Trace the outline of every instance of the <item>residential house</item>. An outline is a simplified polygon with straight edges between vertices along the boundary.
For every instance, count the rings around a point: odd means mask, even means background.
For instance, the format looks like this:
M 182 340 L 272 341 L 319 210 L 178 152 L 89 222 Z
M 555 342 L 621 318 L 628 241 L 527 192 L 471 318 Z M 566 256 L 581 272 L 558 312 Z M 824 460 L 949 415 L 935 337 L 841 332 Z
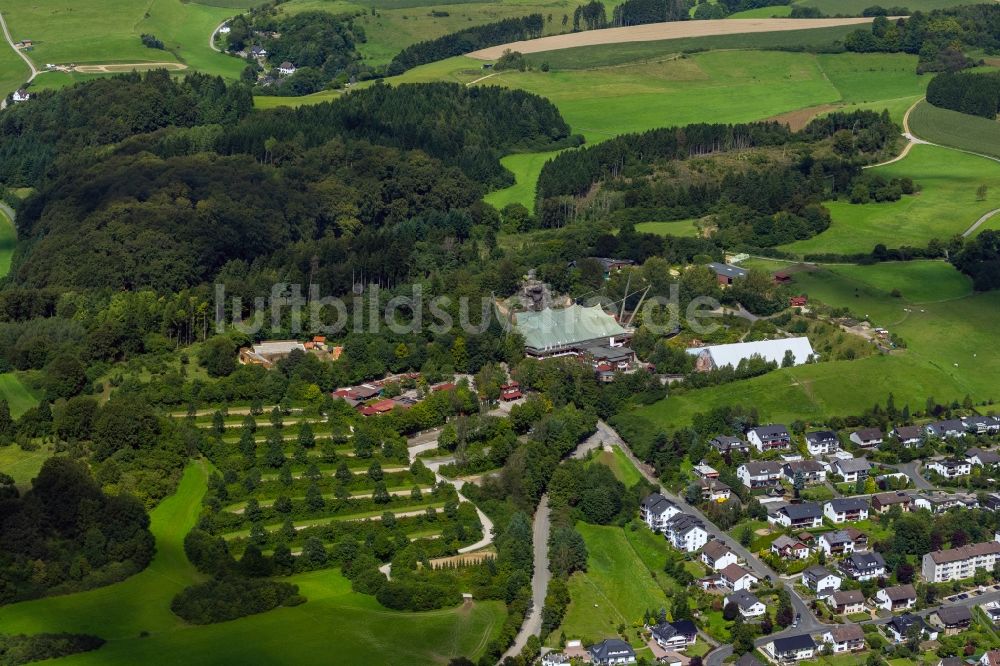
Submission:
M 756 448 L 759 452 L 763 452 L 780 449 L 788 449 L 791 445 L 791 437 L 786 427 L 780 424 L 771 424 L 773 425 L 759 426 L 751 429 L 747 431 L 747 438 L 750 444 Z
M 563 652 L 558 652 L 552 651 L 541 656 L 541 666 L 571 666 L 572 658 L 571 656 Z
M 278 73 L 283 76 L 289 76 L 295 73 L 296 67 L 292 63 L 288 61 L 284 61 L 279 65 L 278 69 Z
M 397 402 L 390 398 L 385 398 L 369 404 L 362 404 L 357 406 L 357 410 L 364 416 L 368 417 L 391 412 L 397 407 Z
M 798 661 L 812 659 L 815 655 L 817 646 L 809 634 L 802 634 L 783 638 L 773 638 L 763 646 L 764 651 L 773 659 L 777 661 Z
M 826 604 L 837 614 L 846 615 L 864 612 L 865 608 L 865 599 L 863 593 L 859 590 L 839 590 L 829 595 L 825 600 Z
M 715 262 L 707 264 L 708 268 L 716 274 L 719 285 L 732 285 L 736 280 L 745 278 L 748 272 L 747 270 L 732 265 Z
M 989 650 L 983 654 L 979 661 L 980 666 L 1000 666 L 1000 650 Z
M 703 462 L 693 466 L 693 471 L 696 476 L 703 479 L 717 479 L 719 476 L 719 471 Z
M 783 506 L 767 516 L 768 521 L 787 528 L 806 529 L 822 526 L 822 510 L 816 502 L 803 502 L 796 504 L 790 504 Z
M 915 509 L 926 509 L 934 513 L 941 513 L 952 508 L 959 508 L 974 509 L 979 507 L 978 499 L 974 495 L 962 494 L 952 494 L 948 495 L 938 494 L 929 494 L 925 495 L 913 495 Z
M 995 435 L 1000 433 L 1000 420 L 993 416 L 980 416 L 969 416 L 962 419 L 967 431 L 973 434 L 982 434 Z
M 623 664 L 631 664 L 636 663 L 636 657 L 633 648 L 626 642 L 620 639 L 612 638 L 591 646 L 587 648 L 592 664 L 599 666 L 611 666 Z
M 866 647 L 864 632 L 859 624 L 846 624 L 833 627 L 823 634 L 823 642 L 829 644 L 835 654 L 842 653 L 863 651 Z
M 728 594 L 725 598 L 725 604 L 735 603 L 737 606 L 741 615 L 747 619 L 761 616 L 766 613 L 766 606 L 751 592 L 747 590 L 740 590 Z
M 909 512 L 913 506 L 913 498 L 903 490 L 874 494 L 871 499 L 871 507 L 874 512 L 879 513 L 884 513 L 894 506 L 899 506 L 903 512 Z
M 854 551 L 863 551 L 868 549 L 869 540 L 867 535 L 863 532 L 853 527 L 846 527 L 843 531 L 854 541 Z
M 971 464 L 968 460 L 951 459 L 946 460 L 938 460 L 929 462 L 925 465 L 926 469 L 934 471 L 943 477 L 949 479 L 953 479 L 971 474 Z
M 1000 510 L 1000 494 L 996 493 L 989 493 L 984 499 L 983 508 L 993 511 Z
M 759 578 L 752 572 L 737 564 L 730 564 L 719 572 L 723 583 L 726 587 L 734 591 L 747 590 L 759 582 Z
M 13 103 L 19 103 L 29 101 L 31 96 L 32 95 L 23 89 L 18 89 L 13 93 L 12 98 Z
M 675 548 L 684 552 L 692 553 L 701 549 L 707 542 L 709 535 L 702 521 L 693 515 L 685 514 L 679 514 L 674 516 L 666 522 L 663 532 L 668 542 Z
M 733 564 L 737 564 L 738 558 L 734 552 L 726 545 L 722 541 L 716 540 L 710 540 L 704 547 L 700 556 L 701 561 L 711 570 L 716 571 L 720 571 Z
M 965 606 L 949 606 L 945 607 L 940 607 L 930 615 L 931 624 L 943 630 L 946 635 L 952 635 L 968 629 L 972 622 L 972 615 L 970 609 Z
M 805 440 L 807 449 L 810 455 L 817 456 L 829 454 L 839 450 L 840 446 L 839 438 L 835 432 L 828 430 L 809 432 L 805 434 Z
M 732 490 L 728 485 L 715 478 L 703 478 L 698 481 L 698 485 L 701 491 L 702 500 L 709 501 L 723 502 L 729 500 L 732 495 Z
M 992 571 L 1000 554 L 1000 541 L 991 541 L 966 545 L 958 548 L 934 551 L 923 555 L 921 571 L 926 581 L 935 583 L 972 578 L 977 570 L 982 569 Z
M 640 517 L 653 530 L 659 532 L 663 532 L 669 520 L 680 513 L 680 509 L 672 502 L 659 493 L 653 493 L 644 499 L 640 505 Z
M 966 433 L 966 428 L 964 423 L 958 419 L 950 419 L 931 423 L 924 426 L 927 435 L 938 439 L 946 439 L 964 437 Z
M 891 433 L 904 448 L 913 448 L 918 447 L 923 443 L 926 432 L 923 427 L 915 426 L 896 426 Z
M 855 551 L 855 545 L 854 540 L 844 529 L 823 533 L 818 539 L 819 548 L 828 556 L 848 554 Z
M 843 582 L 843 578 L 821 565 L 814 565 L 804 570 L 801 575 L 801 581 L 804 586 L 816 593 L 817 597 L 824 597 L 840 589 Z
M 841 477 L 845 483 L 856 483 L 859 478 L 867 478 L 872 464 L 864 458 L 860 458 L 845 459 L 838 459 L 831 464 L 832 473 Z
M 651 635 L 654 641 L 662 648 L 666 650 L 683 650 L 697 641 L 697 628 L 689 619 L 672 622 L 664 622 L 650 627 Z
M 774 487 L 778 483 L 783 471 L 782 464 L 776 461 L 752 461 L 740 465 L 737 469 L 737 476 L 744 485 L 752 490 Z
M 253 58 L 257 59 L 261 59 L 265 58 L 268 54 L 267 50 L 262 47 L 258 46 L 253 46 L 250 50 L 250 54 Z
M 887 635 L 897 642 L 902 642 L 907 640 L 911 636 L 911 632 L 918 631 L 914 628 L 919 628 L 922 639 L 931 640 L 936 640 L 938 636 L 938 632 L 927 624 L 920 616 L 909 614 L 904 614 L 892 618 L 885 626 Z
M 885 562 L 883 558 L 879 553 L 873 552 L 853 552 L 840 563 L 840 569 L 849 577 L 855 580 L 862 582 L 885 576 L 886 572 Z
M 823 483 L 826 479 L 826 469 L 824 465 L 817 461 L 813 460 L 803 460 L 785 463 L 783 470 L 784 475 L 790 483 L 794 483 L 797 477 L 801 477 L 805 484 L 810 484 Z
M 869 503 L 867 499 L 859 498 L 838 498 L 824 502 L 824 516 L 836 524 L 847 522 L 854 522 L 867 519 L 869 514 Z
M 801 541 L 792 537 L 785 535 L 779 535 L 771 544 L 770 548 L 771 552 L 784 558 L 795 559 L 807 559 L 811 552 L 810 547 Z
M 744 453 L 748 452 L 750 447 L 749 443 L 737 437 L 726 435 L 719 435 L 712 439 L 709 444 L 722 454 L 733 452 L 737 452 Z
M 906 610 L 911 608 L 917 603 L 917 595 L 914 586 L 910 584 L 906 584 L 880 589 L 876 592 L 873 602 L 876 608 L 892 612 L 902 610 Z
M 979 448 L 971 448 L 966 451 L 967 459 L 970 464 L 977 466 L 992 467 L 1000 464 L 1000 455 L 995 451 Z
M 850 441 L 860 448 L 872 448 L 877 446 L 884 441 L 884 435 L 880 429 L 876 428 L 862 428 L 851 433 L 850 437 Z

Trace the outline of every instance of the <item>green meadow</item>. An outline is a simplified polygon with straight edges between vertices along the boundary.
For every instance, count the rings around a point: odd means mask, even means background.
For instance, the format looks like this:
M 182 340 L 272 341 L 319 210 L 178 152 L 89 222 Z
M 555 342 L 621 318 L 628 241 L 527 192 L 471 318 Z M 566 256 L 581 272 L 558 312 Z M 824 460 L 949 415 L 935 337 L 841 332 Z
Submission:
M 699 236 L 699 230 L 695 225 L 696 220 L 692 219 L 687 220 L 643 222 L 635 225 L 636 231 L 644 233 L 651 233 L 664 236 L 695 237 Z
M 519 203 L 530 209 L 534 206 L 537 179 L 545 163 L 559 152 L 557 151 L 536 153 L 519 153 L 506 156 L 501 159 L 501 164 L 513 173 L 516 181 L 514 185 L 491 193 L 485 197 L 485 201 L 499 209 L 511 203 Z
M 7 401 L 12 415 L 16 418 L 38 403 L 38 398 L 34 391 L 27 387 L 15 373 L 10 372 L 0 374 L 0 398 Z
M 909 121 L 910 128 L 914 135 L 930 142 L 1000 158 L 1000 123 L 979 116 L 975 116 L 933 106 L 924 100 L 919 103 L 910 114 Z
M 11 476 L 19 487 L 25 488 L 37 474 L 45 460 L 53 455 L 53 448 L 48 445 L 41 446 L 37 449 L 32 451 L 26 451 L 15 445 L 0 447 L 0 471 Z
M 22 59 L 4 42 L 0 42 L 0 97 L 5 97 L 22 86 L 30 75 L 29 69 Z M 3 220 L 0 220 L 0 227 L 3 227 Z
M 922 189 L 914 195 L 904 195 L 899 201 L 863 204 L 852 204 L 845 200 L 825 203 L 832 216 L 832 223 L 829 229 L 812 238 L 783 246 L 785 250 L 799 254 L 830 252 L 837 253 L 869 252 L 878 242 L 894 247 L 907 246 L 924 246 L 933 238 L 945 240 L 968 229 L 982 214 L 1000 206 L 1000 169 L 984 158 L 936 146 L 916 145 L 903 160 L 874 169 L 885 177 L 910 177 Z M 985 200 L 978 200 L 977 191 L 980 185 L 988 186 Z
M 16 241 L 16 234 L 13 222 L 10 219 L 1 209 L 0 212 L 0 277 L 6 276 L 9 271 Z
M 658 403 L 634 411 L 666 428 L 688 424 L 693 415 L 719 406 L 738 403 L 756 407 L 764 420 L 786 421 L 856 414 L 894 392 L 897 405 L 922 406 L 929 395 L 941 402 L 960 401 L 968 394 L 976 401 L 992 400 L 998 396 L 994 377 L 1000 370 L 1000 358 L 987 352 L 992 346 L 993 333 L 1000 324 L 1000 293 L 971 293 L 968 280 L 944 262 L 885 263 L 872 266 L 830 265 L 788 268 L 788 264 L 756 261 L 757 267 L 792 270 L 794 290 L 833 306 L 850 308 L 857 317 L 868 316 L 873 324 L 885 326 L 905 340 L 906 349 L 853 361 L 824 362 L 781 370 L 735 384 L 677 393 Z M 900 296 L 891 295 L 898 288 Z
M 151 514 L 151 529 L 158 542 L 156 556 L 147 569 L 121 583 L 83 593 L 31 601 L 0 608 L 0 625 L 10 634 L 65 631 L 94 634 L 109 640 L 100 650 L 67 658 L 64 663 L 83 664 L 183 663 L 188 664 L 311 662 L 323 653 L 342 663 L 392 664 L 407 663 L 443 663 L 460 654 L 476 659 L 502 625 L 506 611 L 501 602 L 477 602 L 462 608 L 419 613 L 402 613 L 384 609 L 372 597 L 351 592 L 349 582 L 334 569 L 289 577 L 308 600 L 305 604 L 214 625 L 191 626 L 172 614 L 168 605 L 177 592 L 202 578 L 188 562 L 183 550 L 183 538 L 196 522 L 209 471 L 204 463 L 191 463 L 186 471 L 176 493 L 162 502 Z
M 795 4 L 803 6 L 817 7 L 825 14 L 833 16 L 838 14 L 851 15 L 857 15 L 872 4 L 869 0 L 798 0 Z M 908 0 L 903 5 L 911 11 L 921 11 L 925 12 L 935 9 L 968 4 L 965 0 Z M 882 5 L 888 7 L 890 3 Z

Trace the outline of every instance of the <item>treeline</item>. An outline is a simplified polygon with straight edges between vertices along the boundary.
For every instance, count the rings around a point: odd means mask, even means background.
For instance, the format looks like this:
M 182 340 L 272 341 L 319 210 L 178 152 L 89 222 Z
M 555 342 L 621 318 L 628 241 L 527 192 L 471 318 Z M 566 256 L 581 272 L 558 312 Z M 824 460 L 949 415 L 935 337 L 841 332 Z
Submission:
M 306 602 L 305 598 L 298 594 L 298 585 L 258 578 L 228 577 L 220 579 L 215 579 L 186 588 L 176 595 L 171 603 L 171 610 L 182 619 L 193 624 L 208 624 L 222 622 L 268 611 L 280 606 L 293 606 Z
M 614 26 L 626 26 L 671 21 L 687 20 L 693 3 L 689 0 L 626 0 L 615 6 L 613 12 Z
M 392 76 L 400 74 L 416 66 L 475 51 L 481 48 L 540 37 L 544 28 L 544 17 L 537 13 L 522 17 L 510 18 L 448 34 L 436 39 L 416 43 L 404 49 L 392 59 L 387 69 L 387 75 Z
M 877 14 L 870 29 L 859 29 L 849 34 L 844 41 L 844 46 L 848 51 L 865 52 L 902 52 L 920 55 L 917 73 L 960 70 L 972 66 L 976 63 L 964 54 L 962 50 L 981 50 L 988 54 L 1000 52 L 1000 7 L 989 3 L 939 9 L 926 13 L 917 11 L 907 18 L 889 19 L 883 14 Z
M 107 495 L 102 492 L 85 465 L 65 457 L 54 457 L 47 460 L 23 497 L 18 496 L 9 476 L 0 485 L 0 593 L 0 605 L 48 595 L 73 593 L 119 581 L 140 571 L 151 561 L 155 548 L 147 514 L 140 503 L 127 494 Z
M 993 120 L 1000 109 L 1000 73 L 995 72 L 987 73 L 943 73 L 934 77 L 928 86 L 926 96 L 928 102 L 935 106 L 973 115 L 981 116 Z
M 42 91 L 35 94 L 32 104 L 13 105 L 0 116 L 0 181 L 8 187 L 37 185 L 49 172 L 58 157 L 78 159 L 81 153 L 95 152 L 101 147 L 119 142 L 131 136 L 168 127 L 192 127 L 197 125 L 234 124 L 253 110 L 251 90 L 245 85 L 225 83 L 221 77 L 193 74 L 174 79 L 166 70 L 154 70 L 143 74 L 133 73 L 98 79 L 56 91 Z
M 972 278 L 974 288 L 978 291 L 986 291 L 1000 288 L 1000 232 L 992 230 L 986 230 L 967 243 L 961 250 L 951 256 L 951 261 L 956 268 Z
M 92 635 L 61 633 L 42 633 L 38 634 L 26 635 L 21 634 L 11 635 L 0 634 L 0 666 L 17 666 L 34 662 L 49 660 L 98 649 L 105 643 L 104 639 Z

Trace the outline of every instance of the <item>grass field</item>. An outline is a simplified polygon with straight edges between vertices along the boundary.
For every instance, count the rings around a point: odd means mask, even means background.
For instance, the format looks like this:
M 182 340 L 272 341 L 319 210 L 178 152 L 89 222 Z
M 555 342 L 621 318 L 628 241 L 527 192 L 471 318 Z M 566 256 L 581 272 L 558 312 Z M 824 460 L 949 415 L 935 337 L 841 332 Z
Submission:
M 762 419 L 779 421 L 853 415 L 894 393 L 897 405 L 908 403 L 916 410 L 930 395 L 942 402 L 961 400 L 967 394 L 977 401 L 992 400 L 997 396 L 994 374 L 1000 371 L 1000 358 L 983 351 L 992 347 L 992 333 L 1000 323 L 1000 293 L 969 294 L 969 281 L 943 262 L 917 262 L 871 266 L 825 266 L 813 272 L 793 272 L 794 288 L 834 306 L 847 306 L 860 316 L 869 315 L 875 325 L 884 325 L 904 339 L 908 348 L 888 356 L 880 355 L 854 361 L 828 362 L 781 370 L 741 383 L 676 394 L 659 403 L 635 411 L 667 428 L 687 423 L 693 414 L 736 402 L 757 407 Z M 895 299 L 889 292 L 898 287 L 904 296 Z
M 183 663 L 188 664 L 311 662 L 319 654 L 335 655 L 345 663 L 394 664 L 403 663 L 443 663 L 455 655 L 478 656 L 502 625 L 505 609 L 499 602 L 478 602 L 464 608 L 418 613 L 402 613 L 385 610 L 372 597 L 352 593 L 349 582 L 336 571 L 321 571 L 290 578 L 308 599 L 307 603 L 225 623 L 195 627 L 188 625 L 169 611 L 170 600 L 180 589 L 200 579 L 183 554 L 183 537 L 195 523 L 206 486 L 207 468 L 202 463 L 192 463 L 185 472 L 176 494 L 166 499 L 152 513 L 152 530 L 157 539 L 157 553 L 149 568 L 121 583 L 80 594 L 44 599 L 0 608 L 0 626 L 12 633 L 67 631 L 96 634 L 109 640 L 101 650 L 71 657 L 64 663 L 85 664 Z
M 601 450 L 594 460 L 599 463 L 608 466 L 612 471 L 615 477 L 627 487 L 630 487 L 641 481 L 642 477 L 638 470 L 619 447 L 615 446 L 611 451 Z
M 787 245 L 784 249 L 796 253 L 833 252 L 840 253 L 869 252 L 878 242 L 897 247 L 905 245 L 924 246 L 933 238 L 944 240 L 965 230 L 982 215 L 1000 204 L 1000 169 L 983 158 L 935 146 L 916 145 L 903 160 L 875 170 L 886 177 L 910 177 L 922 189 L 919 193 L 894 202 L 862 204 L 851 204 L 845 200 L 826 203 L 833 221 L 829 229 L 812 238 Z M 977 188 L 983 184 L 988 185 L 986 200 L 977 201 Z
M 501 164 L 514 174 L 516 181 L 515 185 L 490 193 L 484 198 L 486 202 L 499 209 L 511 203 L 519 203 L 530 209 L 534 207 L 536 184 L 540 173 L 546 161 L 555 156 L 559 151 L 536 153 L 521 153 L 509 155 L 501 159 Z
M 686 220 L 681 220 L 661 222 L 645 222 L 636 224 L 635 228 L 637 232 L 684 237 L 697 237 L 699 234 L 699 230 L 695 225 L 696 219 L 688 219 Z
M 630 626 L 636 621 L 641 621 L 644 610 L 648 608 L 670 607 L 665 593 L 652 579 L 642 561 L 627 540 L 622 528 L 578 523 L 575 527 L 585 539 L 588 550 L 588 572 L 573 574 L 568 582 L 571 599 L 561 629 L 568 638 L 583 638 L 585 643 L 616 635 L 620 622 Z
M 0 97 L 5 97 L 16 90 L 25 83 L 30 74 L 28 67 L 24 62 L 9 46 L 5 41 L 0 41 Z
M 25 385 L 14 372 L 0 374 L 0 398 L 7 401 L 12 415 L 16 418 L 18 417 L 31 407 L 37 405 L 38 400 L 34 392 Z
M 866 8 L 872 6 L 868 0 L 798 0 L 797 5 L 816 7 L 826 14 L 831 15 L 843 14 L 848 15 L 858 15 Z M 934 9 L 969 4 L 963 0 L 909 0 L 903 5 L 911 11 L 929 11 Z
M 6 276 L 9 271 L 12 257 L 16 240 L 16 235 L 13 223 L 1 209 L 0 212 L 0 277 Z
M 52 446 L 43 446 L 34 451 L 26 451 L 15 445 L 4 446 L 0 448 L 0 471 L 13 477 L 18 486 L 24 488 L 37 474 L 45 460 L 53 454 Z
M 0 0 L 0 6 L 15 40 L 27 38 L 34 40 L 34 48 L 29 55 L 40 68 L 46 63 L 66 64 L 105 63 L 182 62 L 195 69 L 234 78 L 238 76 L 245 65 L 242 61 L 214 52 L 208 44 L 209 35 L 219 23 L 234 13 L 233 9 L 183 2 L 179 0 L 152 0 L 140 3 L 133 0 L 102 0 L 98 3 L 81 3 L 70 0 L 48 0 L 44 2 L 26 2 L 19 0 Z M 143 33 L 153 34 L 164 42 L 167 50 L 148 49 L 142 45 L 139 36 Z
M 771 18 L 778 18 L 790 16 L 792 9 L 791 5 L 786 5 L 782 6 L 777 6 L 763 7 L 734 13 L 726 17 L 730 19 L 748 19 Z
M 1000 123 L 982 117 L 965 114 L 933 106 L 925 101 L 921 101 L 910 114 L 909 121 L 911 131 L 917 136 L 927 141 L 1000 158 Z

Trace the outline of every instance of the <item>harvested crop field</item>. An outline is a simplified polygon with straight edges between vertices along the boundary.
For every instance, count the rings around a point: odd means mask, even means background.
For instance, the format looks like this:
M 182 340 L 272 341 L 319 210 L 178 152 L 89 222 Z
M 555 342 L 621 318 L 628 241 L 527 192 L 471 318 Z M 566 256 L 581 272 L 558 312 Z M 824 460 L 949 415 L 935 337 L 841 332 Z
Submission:
M 872 22 L 871 17 L 826 19 L 747 19 L 736 21 L 722 19 L 714 20 L 670 22 L 588 31 L 557 35 L 531 40 L 515 42 L 483 49 L 466 55 L 481 60 L 494 60 L 500 57 L 506 49 L 527 53 L 533 53 L 594 45 L 665 40 L 696 37 L 798 30 L 833 27 L 847 25 L 860 25 Z

